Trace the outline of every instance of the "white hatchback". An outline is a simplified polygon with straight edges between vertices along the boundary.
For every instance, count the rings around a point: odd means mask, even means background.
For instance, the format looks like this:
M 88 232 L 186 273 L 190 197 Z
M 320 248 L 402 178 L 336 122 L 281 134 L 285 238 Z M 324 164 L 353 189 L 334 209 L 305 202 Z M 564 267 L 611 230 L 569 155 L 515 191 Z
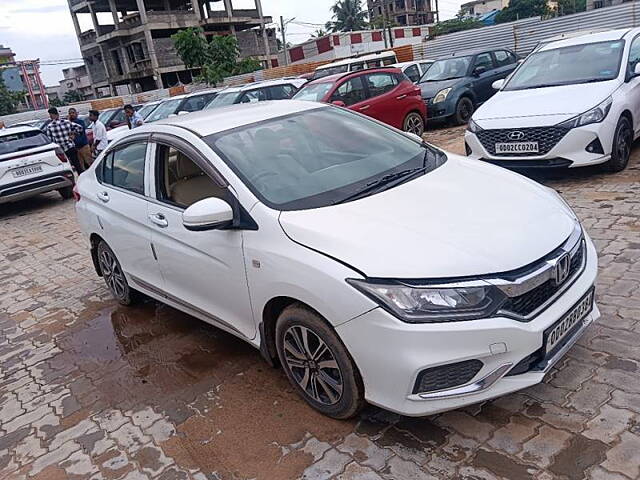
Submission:
M 269 363 L 279 363 L 299 394 L 316 409 L 337 419 L 353 416 L 366 401 L 405 415 L 424 415 L 479 402 L 538 383 L 599 315 L 594 299 L 597 262 L 594 246 L 569 207 L 556 192 L 509 171 L 443 152 L 411 136 L 356 113 L 333 106 L 292 100 L 232 106 L 174 118 L 139 128 L 114 142 L 77 182 L 77 216 L 87 237 L 96 268 L 120 303 L 130 304 L 141 292 L 236 335 L 256 347 Z
M 58 191 L 64 199 L 72 198 L 75 179 L 71 166 L 64 152 L 40 130 L 34 127 L 23 126 L 0 129 L 0 204 L 19 200 L 50 191 Z
M 640 134 L 640 28 L 636 28 L 581 35 L 546 43 L 529 56 L 506 81 L 498 81 L 493 86 L 501 90 L 477 110 L 469 123 L 465 139 L 469 157 L 508 167 L 575 167 L 602 164 L 611 172 L 622 171 L 628 164 L 632 143 Z

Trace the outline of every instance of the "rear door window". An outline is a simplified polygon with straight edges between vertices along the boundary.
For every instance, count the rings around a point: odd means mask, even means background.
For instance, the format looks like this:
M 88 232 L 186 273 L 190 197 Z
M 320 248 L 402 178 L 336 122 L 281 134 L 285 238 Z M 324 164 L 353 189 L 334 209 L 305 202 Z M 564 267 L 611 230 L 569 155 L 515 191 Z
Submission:
M 253 103 L 267 100 L 267 94 L 266 89 L 257 89 L 249 91 L 242 94 L 239 103 Z
M 194 96 L 187 99 L 179 111 L 193 112 L 202 110 L 215 96 L 215 92 L 210 94 L 206 94 Z
M 492 57 L 490 53 L 484 53 L 478 55 L 475 62 L 474 66 L 474 70 L 480 67 L 485 68 L 486 71 L 492 70 L 494 67 Z
M 47 145 L 51 143 L 50 139 L 45 134 L 38 130 L 32 130 L 34 131 L 29 131 L 7 134 L 0 136 L 0 155 L 8 154 L 27 150 Z
M 516 63 L 516 59 L 514 55 L 510 52 L 503 50 L 499 50 L 494 52 L 494 54 L 497 66 L 500 67 L 510 65 Z
M 362 81 L 362 77 L 355 77 L 345 82 L 337 88 L 331 98 L 331 101 L 340 101 L 344 102 L 346 106 L 350 106 L 367 99 Z
M 398 84 L 397 78 L 392 73 L 373 73 L 365 76 L 369 92 L 369 97 L 376 97 L 384 94 L 394 89 Z
M 274 86 L 268 88 L 271 100 L 278 100 L 289 99 L 293 97 L 297 90 L 293 85 L 287 84 L 282 85 L 278 85 Z

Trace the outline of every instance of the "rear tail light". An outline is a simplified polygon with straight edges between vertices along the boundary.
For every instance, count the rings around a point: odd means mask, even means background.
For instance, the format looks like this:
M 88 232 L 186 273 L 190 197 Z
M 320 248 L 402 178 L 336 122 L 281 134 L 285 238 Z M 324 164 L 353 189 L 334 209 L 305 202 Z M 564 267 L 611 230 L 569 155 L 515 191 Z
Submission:
M 65 153 L 60 148 L 56 148 L 55 152 L 57 157 L 58 157 L 61 162 L 66 163 L 68 162 L 68 159 Z
M 76 183 L 73 188 L 73 197 L 76 202 L 79 202 L 81 198 L 80 194 L 78 190 L 78 186 Z

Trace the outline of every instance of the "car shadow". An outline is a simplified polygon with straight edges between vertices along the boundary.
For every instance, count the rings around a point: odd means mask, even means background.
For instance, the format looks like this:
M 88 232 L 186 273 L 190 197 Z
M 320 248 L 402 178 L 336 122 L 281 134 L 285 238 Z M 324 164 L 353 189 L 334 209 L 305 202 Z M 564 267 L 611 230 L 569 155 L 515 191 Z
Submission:
M 10 217 L 27 215 L 35 212 L 39 210 L 53 208 L 59 205 L 63 202 L 72 202 L 72 200 L 63 200 L 56 191 L 51 193 L 43 194 L 32 197 L 26 199 L 4 204 L 0 204 L 0 219 L 4 219 Z

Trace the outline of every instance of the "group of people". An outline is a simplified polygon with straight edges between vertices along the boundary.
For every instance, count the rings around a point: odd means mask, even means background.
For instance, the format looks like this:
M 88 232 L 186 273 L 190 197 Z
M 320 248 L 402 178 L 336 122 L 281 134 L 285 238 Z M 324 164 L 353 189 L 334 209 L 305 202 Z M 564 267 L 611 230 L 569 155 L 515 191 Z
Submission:
M 79 118 L 77 110 L 73 107 L 68 109 L 68 119 L 61 118 L 57 108 L 53 107 L 48 110 L 50 121 L 44 128 L 44 133 L 63 150 L 69 161 L 78 174 L 86 170 L 108 145 L 107 130 L 105 126 L 99 119 L 100 112 L 96 110 L 89 110 L 89 120 L 92 125 L 93 141 L 90 146 L 86 132 L 87 126 L 83 120 Z M 144 122 L 142 118 L 131 105 L 125 105 L 124 109 L 128 125 L 130 129 L 141 126 Z

